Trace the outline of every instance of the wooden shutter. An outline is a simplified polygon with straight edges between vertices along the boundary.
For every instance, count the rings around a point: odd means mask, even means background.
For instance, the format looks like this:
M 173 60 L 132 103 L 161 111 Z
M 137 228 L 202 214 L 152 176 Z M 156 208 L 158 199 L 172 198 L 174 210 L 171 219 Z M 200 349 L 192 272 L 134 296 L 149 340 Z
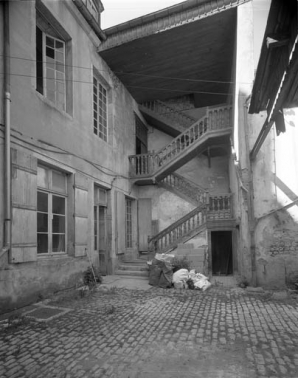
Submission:
M 10 258 L 10 263 L 17 263 L 28 262 L 37 260 L 37 174 L 37 159 L 31 155 L 21 151 L 13 149 L 12 152 L 12 234 L 12 242 Z
M 88 183 L 88 179 L 84 176 L 80 174 L 76 173 L 75 178 L 75 211 L 74 215 L 75 223 L 75 243 L 74 241 L 75 248 L 74 252 L 76 257 L 85 256 L 86 254 L 86 250 L 88 247 Z

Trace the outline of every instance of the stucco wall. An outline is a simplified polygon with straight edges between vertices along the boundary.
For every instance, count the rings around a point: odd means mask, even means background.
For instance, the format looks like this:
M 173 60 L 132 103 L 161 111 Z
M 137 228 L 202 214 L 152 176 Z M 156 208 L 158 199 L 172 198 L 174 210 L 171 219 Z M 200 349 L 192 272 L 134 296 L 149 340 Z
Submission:
M 253 49 L 253 15 L 251 3 L 246 3 L 237 7 L 237 25 L 234 84 L 234 119 L 233 142 L 233 159 L 230 163 L 231 172 L 230 177 L 234 193 L 235 214 L 239 223 L 236 231 L 238 244 L 237 249 L 239 274 L 246 280 L 254 285 L 254 275 L 253 256 L 254 252 L 251 241 L 251 207 L 249 194 L 250 190 L 250 181 L 249 141 L 248 134 L 249 126 L 247 116 L 247 103 L 252 87 L 254 72 Z
M 158 224 L 159 232 L 166 228 L 179 219 L 184 216 L 188 213 L 195 208 L 192 204 L 188 202 L 174 194 L 160 187 L 150 185 L 152 186 L 143 186 L 139 188 L 139 198 L 152 198 L 152 220 L 158 220 Z
M 65 172 L 74 180 L 79 174 L 85 183 L 87 192 L 87 205 L 86 235 L 79 236 L 86 239 L 86 246 L 90 257 L 94 263 L 98 265 L 98 254 L 94 252 L 93 201 L 94 185 L 98 185 L 110 192 L 108 224 L 109 274 L 117 267 L 118 257 L 116 253 L 125 252 L 125 196 L 136 199 L 137 189 L 131 185 L 128 175 L 128 156 L 135 153 L 135 128 L 134 111 L 138 113 L 137 105 L 128 92 L 97 53 L 97 47 L 100 42 L 75 6 L 73 2 L 59 2 L 46 0 L 42 2 L 71 37 L 72 56 L 73 84 L 72 98 L 74 111 L 69 114 L 58 109 L 36 90 L 35 43 L 35 2 L 10 2 L 10 15 L 11 55 L 21 59 L 11 59 L 11 108 L 12 148 L 49 166 Z M 21 303 L 27 303 L 51 291 L 68 287 L 80 282 L 83 273 L 89 264 L 89 260 L 82 246 L 82 256 L 74 257 L 76 248 L 75 243 L 77 236 L 85 232 L 70 224 L 68 231 L 70 237 L 67 254 L 59 256 L 37 256 L 36 260 L 6 266 L 0 260 L 0 293 L 1 307 L 11 308 Z M 93 133 L 92 95 L 93 67 L 95 67 L 103 81 L 108 85 L 110 96 L 108 108 L 109 116 L 109 135 L 107 143 Z M 137 222 L 135 205 L 133 217 L 133 248 L 128 251 L 130 255 L 137 252 Z M 72 193 L 73 189 L 70 185 L 69 201 L 73 206 L 70 217 L 75 216 L 76 200 Z M 0 158 L 0 194 L 3 199 L 3 160 Z M 3 201 L 0 203 L 0 224 L 3 225 Z M 121 200 L 115 205 L 116 192 L 121 194 Z M 4 139 L 0 139 L 0 152 L 3 157 L 2 143 Z M 2 248 L 2 226 L 0 240 Z
M 290 283 L 297 282 L 298 276 L 298 232 L 298 157 L 297 144 L 298 136 L 298 109 L 284 111 L 286 123 L 286 132 L 277 136 L 274 126 L 269 133 L 253 164 L 254 180 L 254 204 L 256 221 L 255 232 L 257 279 L 258 284 L 265 287 L 281 288 Z

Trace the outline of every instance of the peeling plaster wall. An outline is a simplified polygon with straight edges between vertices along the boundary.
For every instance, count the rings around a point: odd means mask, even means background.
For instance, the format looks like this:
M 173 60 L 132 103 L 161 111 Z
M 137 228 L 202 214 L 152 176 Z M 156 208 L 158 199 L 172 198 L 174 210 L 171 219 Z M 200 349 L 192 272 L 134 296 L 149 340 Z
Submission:
M 125 245 L 125 196 L 137 199 L 137 188 L 132 187 L 128 175 L 129 171 L 128 156 L 135 153 L 135 127 L 134 112 L 139 113 L 137 105 L 128 92 L 97 53 L 97 47 L 100 42 L 73 3 L 44 0 L 44 4 L 72 38 L 73 91 L 72 95 L 73 107 L 71 114 L 59 110 L 43 96 L 36 91 L 35 72 L 35 21 L 35 2 L 10 2 L 10 15 L 11 55 L 21 57 L 26 60 L 12 59 L 12 71 L 20 74 L 11 76 L 11 108 L 12 148 L 16 151 L 56 169 L 66 171 L 73 180 L 69 186 L 68 195 L 69 210 L 67 225 L 69 238 L 67 253 L 59 255 L 35 256 L 36 261 L 30 261 L 26 255 L 24 262 L 4 264 L 3 257 L 0 262 L 0 295 L 1 309 L 10 308 L 34 301 L 40 295 L 45 295 L 55 290 L 64 289 L 82 281 L 82 274 L 90 263 L 84 251 L 85 246 L 76 245 L 76 236 L 85 234 L 69 220 L 74 218 L 77 204 L 74 194 L 74 184 L 76 177 L 80 176 L 87 192 L 86 209 L 87 215 L 85 236 L 87 249 L 92 262 L 98 266 L 98 254 L 94 249 L 93 221 L 94 185 L 99 185 L 110 192 L 110 213 L 108 221 L 108 274 L 112 273 L 119 262 L 116 252 L 137 253 L 137 231 L 136 206 L 134 206 L 133 223 L 133 248 L 126 252 Z M 92 66 L 96 68 L 102 79 L 110 88 L 110 101 L 108 106 L 109 120 L 108 128 L 109 132 L 107 143 L 93 133 L 92 85 L 93 79 L 93 71 Z M 0 159 L 0 243 L 2 248 L 3 214 L 3 159 Z M 0 138 L 0 152 L 3 157 L 3 142 L 1 129 Z M 75 249 L 82 248 L 82 255 L 75 255 Z M 119 192 L 121 198 L 116 207 L 115 198 Z M 0 104 L 0 114 L 2 123 L 2 103 Z M 2 36 L 0 32 L 0 48 L 2 48 Z M 36 235 L 35 227 L 31 232 Z M 34 196 L 37 189 L 35 184 Z
M 247 100 L 251 92 L 254 74 L 253 47 L 253 12 L 251 3 L 246 3 L 237 7 L 237 26 L 235 68 L 234 105 L 234 118 L 233 145 L 234 161 L 230 162 L 231 173 L 230 177 L 233 188 L 236 213 L 239 223 L 239 227 L 237 231 L 237 240 L 238 244 L 237 249 L 239 274 L 245 279 L 253 284 L 254 278 L 253 253 L 250 229 L 251 214 L 250 199 L 248 195 L 250 183 L 250 172 L 248 138 L 247 133 L 249 129 L 249 121 L 247 118 Z
M 184 216 L 196 207 L 174 194 L 164 189 L 157 186 L 145 186 L 139 188 L 139 198 L 152 198 L 152 220 L 158 220 L 158 224 L 159 232 L 166 228 L 179 219 Z
M 253 164 L 254 178 L 255 213 L 256 221 L 255 231 L 256 253 L 257 283 L 261 286 L 278 289 L 283 287 L 288 283 L 298 282 L 298 181 L 298 151 L 297 147 L 298 135 L 298 109 L 285 110 L 286 132 L 277 136 L 274 126 L 266 139 Z

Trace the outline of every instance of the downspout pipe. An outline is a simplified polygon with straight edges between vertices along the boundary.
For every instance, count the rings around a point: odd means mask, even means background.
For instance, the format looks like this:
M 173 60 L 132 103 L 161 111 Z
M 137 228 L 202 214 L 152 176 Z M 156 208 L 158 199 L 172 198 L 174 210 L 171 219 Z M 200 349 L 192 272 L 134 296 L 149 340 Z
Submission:
M 9 21 L 9 1 L 3 1 L 3 18 L 4 34 L 3 32 L 4 40 L 4 126 L 5 130 L 4 137 L 5 138 L 4 149 L 5 160 L 4 165 L 4 235 L 4 242 L 0 253 L 0 257 L 11 250 L 11 152 L 10 154 L 11 141 L 10 107 L 11 100 L 10 91 L 10 44 Z

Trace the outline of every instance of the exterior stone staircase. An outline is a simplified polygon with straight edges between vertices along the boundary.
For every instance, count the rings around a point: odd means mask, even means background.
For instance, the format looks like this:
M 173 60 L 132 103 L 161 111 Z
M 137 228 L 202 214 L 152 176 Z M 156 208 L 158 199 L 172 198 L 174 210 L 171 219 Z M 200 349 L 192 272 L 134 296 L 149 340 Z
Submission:
M 156 235 L 149 239 L 149 249 L 151 256 L 155 253 L 167 253 L 183 243 L 184 243 L 208 228 L 211 223 L 215 222 L 219 223 L 225 221 L 233 221 L 232 194 L 227 194 L 212 196 L 206 196 L 206 200 L 202 202 L 193 210 Z
M 159 186 L 163 187 L 169 191 L 170 191 L 191 203 L 195 206 L 206 203 L 208 200 L 208 193 L 205 189 L 182 176 L 174 173 L 173 172 L 157 183 Z
M 139 105 L 139 108 L 148 123 L 174 137 L 178 136 L 178 135 L 197 121 L 194 118 L 186 114 L 179 112 L 173 107 L 163 102 L 158 100 L 149 101 Z
M 140 258 L 138 259 L 133 259 L 125 261 L 120 262 L 116 271 L 115 272 L 116 275 L 126 276 L 133 277 L 139 277 L 148 278 L 148 271 L 147 260 Z
M 145 154 L 133 155 L 129 156 L 130 172 L 130 178 L 138 185 L 149 185 L 160 181 L 173 172 L 185 164 L 198 154 L 203 152 L 209 147 L 216 144 L 229 143 L 230 136 L 232 128 L 232 107 L 228 105 L 216 107 L 207 108 L 206 116 L 204 116 L 174 138 L 171 143 L 156 152 Z
M 215 145 L 229 144 L 232 127 L 232 109 L 231 105 L 225 105 L 206 108 L 206 115 L 196 121 L 182 114 L 180 115 L 169 106 L 157 101 L 142 105 L 142 112 L 150 115 L 151 119 L 158 123 L 162 118 L 163 126 L 166 124 L 176 130 L 169 135 L 175 135 L 179 129 L 181 133 L 167 145 L 158 151 L 147 154 L 133 155 L 129 156 L 130 176 L 134 184 L 141 185 L 157 184 L 177 193 L 195 205 L 195 209 L 159 233 L 148 240 L 149 250 L 151 258 L 155 253 L 167 253 L 182 245 L 206 229 L 210 223 L 216 221 L 220 222 L 232 219 L 232 197 L 230 193 L 210 197 L 204 189 L 173 172 L 185 164 L 198 154 Z

